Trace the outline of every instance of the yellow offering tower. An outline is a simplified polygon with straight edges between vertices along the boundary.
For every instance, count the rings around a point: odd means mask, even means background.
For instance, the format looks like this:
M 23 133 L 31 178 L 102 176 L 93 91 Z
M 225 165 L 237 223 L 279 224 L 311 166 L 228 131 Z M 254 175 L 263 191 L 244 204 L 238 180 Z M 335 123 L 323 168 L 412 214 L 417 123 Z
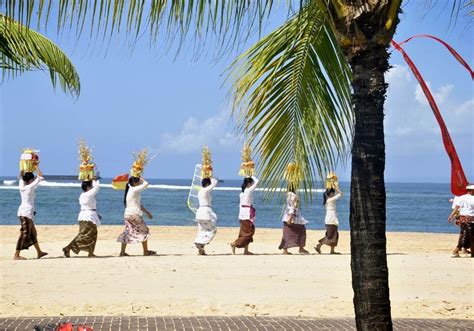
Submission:
M 145 148 L 139 152 L 133 153 L 135 160 L 130 171 L 130 175 L 133 177 L 142 177 L 145 167 L 148 163 L 150 160 L 149 153 L 147 149 L 148 148 Z
M 326 178 L 326 184 L 325 182 L 326 189 L 335 189 L 339 187 L 338 181 L 338 177 L 336 176 L 335 172 L 329 172 Z
M 288 183 L 288 190 L 293 190 L 295 191 L 299 189 L 300 183 L 303 177 L 301 168 L 298 163 L 294 162 L 290 162 L 292 163 L 289 163 L 286 169 L 284 176 L 285 179 Z
M 31 148 L 24 148 L 20 157 L 19 167 L 20 169 L 20 174 L 22 175 L 27 172 L 35 172 L 36 168 L 39 163 L 39 158 L 38 151 Z
M 247 144 L 243 146 L 242 153 L 242 164 L 241 162 L 240 168 L 239 175 L 245 177 L 252 177 L 254 174 L 255 165 L 251 157 L 251 147 Z
M 95 179 L 95 165 L 92 161 L 92 151 L 90 147 L 88 147 L 84 139 L 82 137 L 79 142 L 79 158 L 81 163 L 79 167 L 79 174 L 78 179 L 82 181 L 89 181 Z
M 201 177 L 204 178 L 211 178 L 213 174 L 213 168 L 212 164 L 211 153 L 208 147 L 204 145 L 202 153 L 202 160 Z

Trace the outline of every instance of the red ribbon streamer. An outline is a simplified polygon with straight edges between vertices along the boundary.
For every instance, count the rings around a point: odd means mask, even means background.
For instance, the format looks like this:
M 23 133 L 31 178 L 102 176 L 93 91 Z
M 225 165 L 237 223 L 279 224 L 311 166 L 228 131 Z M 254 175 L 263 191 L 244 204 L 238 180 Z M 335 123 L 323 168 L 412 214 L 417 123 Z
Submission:
M 422 34 L 418 35 L 415 35 L 397 44 L 400 46 L 416 38 L 430 38 L 440 43 L 445 46 L 448 50 L 456 59 L 462 65 L 468 70 L 471 76 L 471 79 L 474 79 L 474 73 L 473 71 L 468 64 L 454 48 L 444 41 L 432 35 L 426 34 Z
M 427 99 L 441 130 L 443 143 L 451 162 L 451 191 L 454 195 L 459 196 L 467 193 L 466 187 L 468 183 L 461 164 L 447 128 L 432 94 L 416 66 L 408 55 L 400 45 L 393 40 L 392 39 L 391 43 L 395 49 L 399 51 L 402 55 L 418 81 Z M 459 60 L 460 58 L 465 64 L 470 71 L 472 77 L 472 71 L 462 58 L 450 46 L 443 42 L 442 43 L 455 53 L 452 54 Z M 410 38 L 403 42 L 404 43 L 416 37 L 415 35 L 414 37 Z M 437 37 L 432 37 L 437 40 L 440 41 Z

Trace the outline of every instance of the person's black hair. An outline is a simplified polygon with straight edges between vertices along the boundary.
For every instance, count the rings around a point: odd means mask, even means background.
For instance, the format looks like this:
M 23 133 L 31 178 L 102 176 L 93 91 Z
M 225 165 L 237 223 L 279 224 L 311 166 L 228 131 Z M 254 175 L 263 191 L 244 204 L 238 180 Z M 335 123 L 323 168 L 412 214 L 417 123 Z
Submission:
M 334 194 L 335 192 L 334 188 L 329 188 L 331 189 L 326 189 L 326 190 L 323 195 L 323 206 L 326 205 L 327 199 L 328 199 L 330 195 Z
M 296 193 L 295 185 L 291 184 L 289 184 L 288 187 L 287 191 L 290 192 L 297 194 Z
M 246 179 L 245 177 L 241 186 L 242 192 L 244 192 L 244 191 L 248 186 L 253 184 L 254 182 L 252 178 L 250 177 L 246 177 Z
M 203 178 L 202 181 L 202 187 L 204 188 L 210 185 L 211 183 L 211 179 L 209 178 Z
M 129 178 L 128 183 L 126 186 L 125 190 L 124 199 L 124 205 L 126 208 L 126 200 L 130 185 L 131 186 L 133 186 L 139 183 L 140 182 L 140 178 L 138 177 L 133 177 L 133 176 Z
M 93 187 L 92 186 L 92 181 L 88 180 L 90 181 L 82 181 L 81 185 L 81 189 L 82 187 L 83 192 L 87 192 L 89 188 Z
M 35 178 L 34 174 L 31 172 L 27 172 L 22 175 L 22 180 L 26 183 Z

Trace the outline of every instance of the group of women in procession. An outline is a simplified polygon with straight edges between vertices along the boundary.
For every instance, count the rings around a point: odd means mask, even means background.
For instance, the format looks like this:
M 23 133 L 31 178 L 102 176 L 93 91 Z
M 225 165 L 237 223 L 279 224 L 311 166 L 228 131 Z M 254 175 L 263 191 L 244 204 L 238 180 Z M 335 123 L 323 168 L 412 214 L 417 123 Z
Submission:
M 135 155 L 136 159 L 124 186 L 124 229 L 117 239 L 121 244 L 120 256 L 128 256 L 126 249 L 128 244 L 142 243 L 144 256 L 156 255 L 156 252 L 148 248 L 149 229 L 143 218 L 144 214 L 150 219 L 154 216 L 141 204 L 141 194 L 149 185 L 142 175 L 144 167 L 148 161 L 147 150 L 143 151 Z M 86 251 L 89 257 L 95 257 L 94 253 L 98 234 L 97 228 L 102 218 L 97 211 L 96 196 L 100 187 L 99 180 L 95 177 L 94 166 L 90 161 L 90 150 L 82 145 L 80 173 L 82 192 L 79 198 L 80 210 L 78 217 L 79 233 L 63 250 L 64 257 L 70 257 L 71 251 L 77 254 L 81 251 Z M 25 259 L 20 255 L 21 251 L 34 245 L 38 258 L 48 255 L 39 246 L 34 222 L 35 210 L 35 190 L 44 178 L 38 166 L 39 161 L 37 156 L 23 153 L 20 163 L 21 173 L 19 183 L 21 202 L 17 215 L 21 224 L 20 236 L 17 243 L 14 259 Z M 285 254 L 291 254 L 288 249 L 297 247 L 300 254 L 310 254 L 306 249 L 306 220 L 300 211 L 298 193 L 299 183 L 301 179 L 299 167 L 296 163 L 290 163 L 285 174 L 288 185 L 286 197 L 286 207 L 282 216 L 283 234 L 279 249 Z M 198 201 L 195 218 L 199 230 L 194 241 L 199 255 L 206 255 L 205 247 L 213 240 L 217 232 L 217 216 L 212 207 L 212 192 L 219 182 L 212 175 L 212 163 L 209 150 L 204 147 L 200 187 L 197 195 Z M 243 255 L 252 255 L 248 245 L 253 242 L 255 230 L 256 212 L 253 196 L 259 181 L 254 175 L 253 162 L 250 158 L 249 148 L 244 148 L 240 173 L 244 177 L 241 187 L 239 210 L 240 229 L 237 239 L 229 245 L 234 255 L 237 248 L 244 248 Z M 454 200 L 452 213 L 447 217 L 449 222 L 455 221 L 461 229 L 458 244 L 453 252 L 453 257 L 460 257 L 459 252 L 467 252 L 473 256 L 474 220 L 474 185 L 468 185 L 466 194 Z M 342 197 L 335 174 L 330 172 L 326 180 L 326 190 L 323 197 L 323 204 L 326 210 L 325 222 L 326 234 L 314 248 L 320 255 L 323 244 L 330 247 L 330 254 L 340 254 L 335 251 L 339 239 L 336 201 Z
M 149 229 L 143 218 L 144 214 L 150 219 L 154 216 L 141 204 L 141 194 L 149 185 L 142 175 L 145 166 L 149 159 L 147 151 L 143 151 L 135 155 L 136 159 L 124 186 L 124 229 L 117 239 L 121 244 L 120 256 L 128 256 L 126 249 L 128 244 L 142 243 L 144 256 L 156 255 L 156 252 L 148 248 Z M 95 177 L 94 166 L 90 161 L 91 157 L 90 149 L 81 145 L 80 152 L 82 161 L 79 178 L 82 179 L 81 187 L 83 191 L 79 198 L 80 210 L 78 217 L 79 233 L 63 250 L 64 257 L 70 257 L 71 251 L 77 254 L 81 251 L 87 252 L 89 257 L 95 257 L 94 253 L 98 235 L 97 227 L 101 222 L 102 217 L 97 211 L 96 196 L 100 188 L 99 180 Z M 35 205 L 35 190 L 44 178 L 38 166 L 39 159 L 30 148 L 23 154 L 20 163 L 21 174 L 19 184 L 21 203 L 17 214 L 21 223 L 21 228 L 14 259 L 24 259 L 20 254 L 21 250 L 28 249 L 32 244 L 36 248 L 38 259 L 48 254 L 42 251 L 38 243 L 36 230 L 34 225 Z M 217 216 L 212 207 L 212 191 L 218 185 L 218 180 L 212 176 L 212 163 L 209 150 L 204 147 L 200 187 L 197 194 L 198 205 L 195 214 L 198 230 L 194 242 L 199 255 L 206 255 L 205 247 L 213 240 L 217 232 Z M 253 242 L 255 230 L 256 212 L 253 195 L 260 181 L 254 176 L 254 165 L 250 157 L 250 149 L 244 148 L 240 173 L 244 177 L 241 187 L 239 210 L 240 229 L 237 239 L 229 244 L 233 254 L 241 247 L 244 255 L 252 255 L 248 245 Z M 290 163 L 287 170 L 288 189 L 286 197 L 286 207 L 282 218 L 283 234 L 279 248 L 285 254 L 291 254 L 288 249 L 298 247 L 300 254 L 310 254 L 306 249 L 306 221 L 299 208 L 299 198 L 297 194 L 300 179 L 294 173 L 300 169 L 295 163 Z M 324 194 L 326 234 L 314 248 L 320 255 L 322 245 L 329 245 L 331 254 L 339 254 L 334 250 L 338 243 L 338 220 L 335 201 L 342 196 L 337 184 L 329 186 Z M 337 179 L 333 173 L 331 179 Z
M 131 176 L 127 183 L 124 196 L 124 218 L 125 228 L 116 240 L 122 244 L 119 256 L 128 256 L 126 250 L 127 244 L 141 243 L 143 247 L 143 256 L 156 255 L 156 252 L 148 249 L 149 228 L 143 218 L 145 214 L 150 220 L 153 216 L 141 203 L 141 193 L 150 185 L 144 178 Z M 100 181 L 95 179 L 81 182 L 82 192 L 79 198 L 80 210 L 78 217 L 79 233 L 63 250 L 64 256 L 69 257 L 72 250 L 76 255 L 81 251 L 87 252 L 89 257 L 95 257 L 94 253 L 98 234 L 97 226 L 101 224 L 101 217 L 97 210 L 96 196 L 100 188 Z M 28 249 L 32 244 L 36 248 L 39 258 L 47 255 L 39 246 L 34 222 L 35 208 L 34 203 L 36 189 L 43 179 L 40 169 L 36 167 L 37 177 L 31 172 L 23 174 L 19 182 L 19 187 L 21 198 L 21 204 L 18 210 L 18 214 L 21 224 L 20 236 L 16 248 L 15 259 L 24 259 L 20 254 L 21 250 Z M 218 180 L 214 178 L 202 178 L 202 188 L 198 191 L 199 207 L 196 213 L 196 221 L 198 225 L 198 232 L 194 242 L 199 255 L 206 255 L 205 248 L 214 238 L 217 232 L 217 217 L 212 208 L 212 190 L 217 186 Z M 244 178 L 241 189 L 239 208 L 240 228 L 238 238 L 229 245 L 234 255 L 237 248 L 244 248 L 244 255 L 253 255 L 249 250 L 249 245 L 253 240 L 255 229 L 256 212 L 253 202 L 253 195 L 259 181 L 256 176 Z M 283 250 L 283 254 L 292 254 L 287 250 L 293 247 L 298 247 L 301 254 L 310 254 L 305 248 L 306 242 L 306 221 L 298 207 L 298 195 L 292 190 L 287 193 L 287 205 L 282 219 L 283 227 L 283 235 L 279 249 Z M 330 189 L 325 192 L 324 197 L 326 209 L 326 236 L 320 240 L 315 248 L 317 252 L 321 254 L 321 246 L 325 244 L 331 247 L 331 254 L 339 254 L 334 250 L 338 242 L 338 222 L 335 201 L 343 194 L 338 190 Z

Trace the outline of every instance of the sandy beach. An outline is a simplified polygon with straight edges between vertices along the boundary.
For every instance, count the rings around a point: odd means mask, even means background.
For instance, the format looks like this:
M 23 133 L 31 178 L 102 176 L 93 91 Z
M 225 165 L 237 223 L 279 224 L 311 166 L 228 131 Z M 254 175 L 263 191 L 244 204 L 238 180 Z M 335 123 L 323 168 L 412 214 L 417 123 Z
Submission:
M 128 250 L 132 257 L 118 258 L 119 244 L 115 240 L 123 228 L 119 226 L 100 226 L 96 252 L 101 258 L 88 259 L 84 253 L 69 259 L 63 258 L 61 249 L 76 235 L 77 225 L 64 226 L 37 226 L 40 245 L 50 256 L 36 261 L 34 248 L 22 253 L 31 260 L 14 262 L 12 258 L 20 226 L 1 226 L 0 241 L 1 289 L 0 316 L 121 315 L 159 316 L 194 315 L 242 315 L 332 317 L 353 317 L 349 243 L 349 232 L 341 232 L 339 250 L 343 255 L 330 257 L 326 246 L 322 255 L 317 255 L 312 247 L 323 235 L 323 231 L 308 231 L 307 248 L 313 253 L 308 256 L 297 255 L 283 256 L 277 248 L 281 237 L 281 229 L 257 229 L 254 244 L 250 247 L 256 256 L 231 255 L 229 244 L 238 233 L 238 228 L 219 228 L 216 238 L 207 249 L 209 256 L 197 256 L 193 243 L 195 227 L 169 227 L 151 226 L 150 248 L 159 251 L 157 257 L 141 257 L 141 245 L 131 245 Z M 392 314 L 394 318 L 447 318 L 474 319 L 472 312 L 474 301 L 474 260 L 466 257 L 455 259 L 449 257 L 458 236 L 452 234 L 388 233 L 388 245 Z

